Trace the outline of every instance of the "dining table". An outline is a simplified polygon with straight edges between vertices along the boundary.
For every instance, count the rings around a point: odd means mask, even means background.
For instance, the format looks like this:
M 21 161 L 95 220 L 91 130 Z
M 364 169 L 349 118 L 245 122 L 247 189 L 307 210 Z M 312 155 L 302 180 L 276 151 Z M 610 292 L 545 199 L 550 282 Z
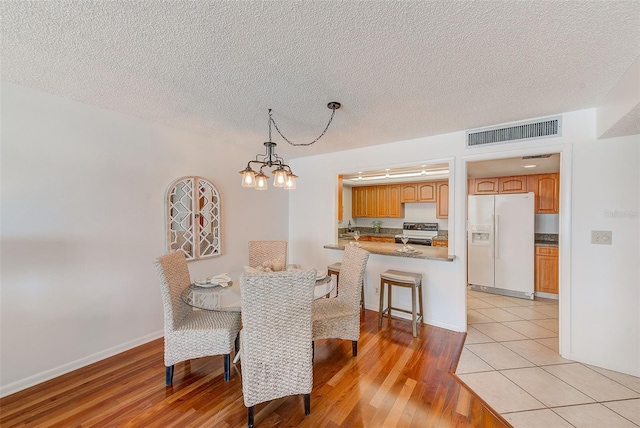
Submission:
M 229 276 L 230 280 L 221 284 L 217 284 L 205 283 L 208 281 L 197 281 L 185 288 L 181 294 L 181 298 L 183 302 L 197 309 L 225 312 L 232 312 L 241 313 L 241 300 L 240 283 L 239 279 L 242 272 L 232 272 Z M 328 297 L 335 286 L 331 276 L 324 273 L 319 273 L 316 277 L 314 289 L 314 300 L 324 297 Z M 236 354 L 233 363 L 237 363 L 241 357 L 241 348 Z
M 240 283 L 239 278 L 242 272 L 233 272 L 228 275 L 231 280 L 221 285 L 212 284 L 194 283 L 184 289 L 181 294 L 182 301 L 190 306 L 198 309 L 225 312 L 241 312 L 241 300 Z M 314 290 L 314 300 L 320 298 L 327 296 L 331 293 L 335 285 L 330 276 L 325 273 L 317 274 Z

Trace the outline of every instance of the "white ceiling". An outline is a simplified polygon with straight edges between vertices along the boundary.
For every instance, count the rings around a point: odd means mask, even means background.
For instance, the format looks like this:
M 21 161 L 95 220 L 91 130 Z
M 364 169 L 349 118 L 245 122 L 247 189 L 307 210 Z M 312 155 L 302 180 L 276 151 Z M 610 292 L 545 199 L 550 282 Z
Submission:
M 259 154 L 267 137 L 267 108 L 272 108 L 275 121 L 288 139 L 305 144 L 320 134 L 332 112 L 325 105 L 332 100 L 343 103 L 325 137 L 310 147 L 292 147 L 274 135 L 278 154 L 290 158 L 440 134 L 595 107 L 640 54 L 640 2 L 635 1 L 413 1 L 323 2 L 237 1 L 192 1 L 0 2 L 2 41 L 2 80 L 209 136 L 214 141 L 242 145 Z

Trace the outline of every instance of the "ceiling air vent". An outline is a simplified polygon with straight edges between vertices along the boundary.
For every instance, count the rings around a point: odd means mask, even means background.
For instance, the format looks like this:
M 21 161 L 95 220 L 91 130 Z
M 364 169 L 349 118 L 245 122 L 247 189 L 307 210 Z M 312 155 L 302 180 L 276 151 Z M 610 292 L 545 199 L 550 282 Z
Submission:
M 561 116 L 540 120 L 524 122 L 507 126 L 497 126 L 470 131 L 466 132 L 466 147 L 473 147 L 491 144 L 496 144 L 509 142 L 535 139 L 540 138 L 557 137 L 561 135 Z

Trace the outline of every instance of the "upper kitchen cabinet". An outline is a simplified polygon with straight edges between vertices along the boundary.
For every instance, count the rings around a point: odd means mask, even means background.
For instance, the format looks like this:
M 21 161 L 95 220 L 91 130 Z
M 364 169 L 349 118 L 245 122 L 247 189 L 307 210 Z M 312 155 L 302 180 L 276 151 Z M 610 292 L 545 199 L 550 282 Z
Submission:
M 502 194 L 513 193 L 527 193 L 527 178 L 524 174 L 519 176 L 498 177 L 498 193 Z
M 477 178 L 469 179 L 469 194 L 498 194 L 498 183 L 499 179 L 496 177 L 491 178 Z
M 368 186 L 352 187 L 352 217 L 356 218 L 361 217 L 386 218 L 404 218 L 404 207 L 400 201 L 401 191 L 401 186 L 398 184 L 390 185 Z
M 366 187 L 352 187 L 352 218 L 362 217 L 366 217 Z
M 436 192 L 437 196 L 436 207 L 436 217 L 441 219 L 448 218 L 448 206 L 449 188 L 448 181 L 441 181 L 436 183 Z
M 406 183 L 401 185 L 401 203 L 426 202 L 436 202 L 436 182 L 421 182 L 417 183 Z
M 527 187 L 528 191 L 535 193 L 535 214 L 559 214 L 559 173 L 552 173 L 550 174 L 538 174 L 528 176 L 528 180 Z
M 417 190 L 417 183 L 407 183 L 401 185 L 401 196 L 400 203 L 411 202 L 416 202 L 418 197 Z

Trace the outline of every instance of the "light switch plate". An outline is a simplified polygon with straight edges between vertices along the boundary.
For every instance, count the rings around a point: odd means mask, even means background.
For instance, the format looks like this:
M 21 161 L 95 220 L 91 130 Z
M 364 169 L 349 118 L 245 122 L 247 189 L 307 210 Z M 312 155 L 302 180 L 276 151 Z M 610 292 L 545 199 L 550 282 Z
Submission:
M 612 243 L 612 231 L 597 231 L 593 230 L 592 232 L 591 230 L 591 243 L 594 244 L 607 245 L 611 245 Z

